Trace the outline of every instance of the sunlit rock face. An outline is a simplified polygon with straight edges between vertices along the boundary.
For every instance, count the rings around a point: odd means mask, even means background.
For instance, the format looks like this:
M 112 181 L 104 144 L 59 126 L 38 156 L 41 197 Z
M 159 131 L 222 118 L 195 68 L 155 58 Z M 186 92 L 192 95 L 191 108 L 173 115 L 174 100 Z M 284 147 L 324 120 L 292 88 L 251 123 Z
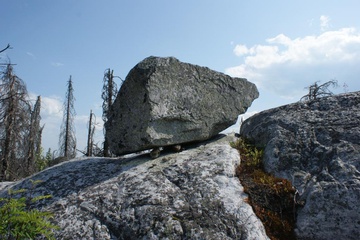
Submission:
M 56 165 L 13 185 L 8 185 L 0 193 L 0 197 L 7 192 L 7 188 L 11 186 L 16 189 L 23 188 L 32 189 L 30 180 L 43 180 L 30 191 L 33 196 L 51 194 L 53 198 L 41 201 L 34 207 L 54 212 L 53 222 L 61 228 L 55 234 L 55 239 L 194 239 L 268 239 L 262 224 L 246 201 L 247 197 L 238 179 L 235 175 L 235 169 L 240 163 L 239 155 L 236 149 L 231 148 L 229 142 L 234 140 L 234 137 L 218 137 L 209 141 L 187 146 L 185 150 L 178 153 L 162 152 L 160 156 L 153 161 L 148 154 L 122 157 L 113 159 L 105 158 L 81 158 Z
M 297 210 L 297 227 L 296 232 L 299 239 L 358 239 L 360 235 L 360 101 L 360 92 L 321 98 L 311 103 L 297 103 L 276 108 L 261 112 L 245 121 L 241 128 L 241 135 L 252 140 L 256 144 L 265 148 L 265 154 L 264 163 L 266 170 L 278 176 L 288 178 L 299 192 L 298 201 L 305 204 Z
M 238 116 L 246 111 L 253 101 L 259 94 L 255 85 L 242 78 L 233 78 L 227 75 L 209 69 L 209 68 L 181 62 L 175 58 L 148 57 L 136 65 L 128 74 L 122 86 L 112 107 L 112 113 L 106 124 L 106 136 L 109 141 L 111 151 L 117 155 L 153 148 L 209 139 L 223 130 L 236 123 Z

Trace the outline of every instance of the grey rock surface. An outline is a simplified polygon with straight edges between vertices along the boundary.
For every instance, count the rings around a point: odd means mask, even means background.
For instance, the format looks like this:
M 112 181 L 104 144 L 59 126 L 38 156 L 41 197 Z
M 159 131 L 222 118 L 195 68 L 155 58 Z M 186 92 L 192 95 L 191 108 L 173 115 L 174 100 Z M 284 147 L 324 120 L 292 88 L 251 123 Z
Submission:
M 33 196 L 51 194 L 54 198 L 37 203 L 36 208 L 53 211 L 55 215 L 54 221 L 62 229 L 56 232 L 56 239 L 214 239 L 267 239 L 263 225 L 245 200 L 246 196 L 238 179 L 234 174 L 235 168 L 240 162 L 239 153 L 228 144 L 234 138 L 229 136 L 214 139 L 194 146 L 187 146 L 187 150 L 177 153 L 164 153 L 158 158 L 152 161 L 149 155 L 125 156 L 117 159 L 95 158 L 84 158 L 62 163 L 15 184 L 14 188 L 31 188 L 30 179 L 39 179 L 43 181 L 32 190 Z M 0 195 L 6 193 L 4 189 Z
M 6 188 L 14 184 L 14 182 L 0 182 L 0 191 L 1 191 Z
M 208 68 L 181 62 L 175 58 L 148 57 L 136 65 L 128 74 L 117 96 L 112 108 L 112 114 L 106 124 L 107 136 L 112 152 L 117 155 L 153 148 L 179 144 L 189 142 L 206 140 L 236 123 L 238 116 L 246 111 L 253 101 L 259 94 L 255 85 L 242 78 L 233 78 L 227 75 L 212 70 Z
M 264 165 L 267 171 L 290 180 L 300 193 L 300 201 L 305 201 L 304 207 L 298 209 L 296 233 L 300 239 L 358 239 L 360 235 L 360 101 L 360 92 L 354 92 L 320 99 L 310 104 L 300 102 L 264 111 L 246 120 L 241 127 L 240 135 L 250 139 L 257 145 L 265 147 Z

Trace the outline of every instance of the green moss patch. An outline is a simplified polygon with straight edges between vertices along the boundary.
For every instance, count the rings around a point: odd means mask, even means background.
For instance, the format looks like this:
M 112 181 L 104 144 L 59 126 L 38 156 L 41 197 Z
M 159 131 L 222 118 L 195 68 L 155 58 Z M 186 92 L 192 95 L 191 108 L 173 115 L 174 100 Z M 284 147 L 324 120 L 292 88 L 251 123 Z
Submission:
M 262 160 L 263 156 L 263 149 L 257 148 L 246 139 L 240 138 L 236 142 L 232 142 L 231 146 L 235 148 L 239 151 L 241 158 L 241 163 L 236 170 L 237 175 L 240 181 L 249 197 L 248 202 L 253 208 L 255 213 L 264 224 L 267 234 L 273 240 L 288 240 L 297 239 L 294 232 L 295 224 L 296 214 L 294 200 L 295 190 L 292 186 L 291 182 L 285 179 L 275 177 L 265 172 L 263 166 Z

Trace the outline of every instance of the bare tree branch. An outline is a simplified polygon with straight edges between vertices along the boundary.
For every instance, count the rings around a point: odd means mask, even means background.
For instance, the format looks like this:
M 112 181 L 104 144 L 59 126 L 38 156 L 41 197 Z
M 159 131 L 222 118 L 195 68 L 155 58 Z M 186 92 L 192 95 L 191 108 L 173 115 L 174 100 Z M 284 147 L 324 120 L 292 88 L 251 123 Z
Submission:
M 338 87 L 337 80 L 332 80 L 320 85 L 318 85 L 318 81 L 306 88 L 309 89 L 309 93 L 304 96 L 299 100 L 301 101 L 310 102 L 310 103 L 321 97 L 330 96 L 334 94 L 329 90 L 329 86 Z
M 1 53 L 7 50 L 8 49 L 12 49 L 12 48 L 9 43 L 4 49 L 0 50 L 0 54 Z

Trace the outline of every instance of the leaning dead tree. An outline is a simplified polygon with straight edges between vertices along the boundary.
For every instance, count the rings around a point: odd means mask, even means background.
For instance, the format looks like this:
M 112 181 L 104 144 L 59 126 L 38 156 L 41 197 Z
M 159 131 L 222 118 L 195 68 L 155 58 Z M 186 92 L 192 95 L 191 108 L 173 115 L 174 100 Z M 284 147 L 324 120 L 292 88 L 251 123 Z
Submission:
M 321 97 L 330 96 L 334 94 L 329 90 L 329 86 L 338 87 L 337 80 L 332 80 L 320 85 L 319 86 L 319 81 L 316 82 L 308 87 L 306 88 L 309 90 L 308 94 L 307 94 L 300 99 L 300 101 L 310 102 L 310 103 Z
M 75 99 L 73 93 L 74 90 L 72 84 L 72 80 L 71 75 L 68 81 L 67 90 L 64 105 L 63 121 L 61 126 L 59 138 L 59 151 L 60 157 L 64 157 L 67 159 L 75 158 L 76 154 L 76 142 L 75 131 L 74 120 L 76 113 L 74 107 L 74 103 Z
M 106 69 L 104 73 L 103 83 L 104 81 L 102 93 L 103 105 L 102 104 L 103 112 L 102 117 L 104 124 L 107 122 L 110 115 L 111 107 L 115 99 L 117 92 L 117 86 L 115 82 L 114 81 L 113 70 L 107 69 Z M 107 139 L 106 136 L 106 130 L 104 127 L 104 134 L 105 138 L 104 143 L 104 147 L 103 152 L 105 157 L 111 156 L 110 155 L 109 144 Z
M 29 175 L 29 171 L 26 161 L 28 157 L 28 153 L 25 147 L 29 139 L 29 132 L 31 109 L 28 99 L 27 89 L 23 81 L 15 75 L 12 65 L 8 64 L 6 67 L 4 72 L 2 72 L 0 82 L 0 181 L 18 179 L 27 175 Z

